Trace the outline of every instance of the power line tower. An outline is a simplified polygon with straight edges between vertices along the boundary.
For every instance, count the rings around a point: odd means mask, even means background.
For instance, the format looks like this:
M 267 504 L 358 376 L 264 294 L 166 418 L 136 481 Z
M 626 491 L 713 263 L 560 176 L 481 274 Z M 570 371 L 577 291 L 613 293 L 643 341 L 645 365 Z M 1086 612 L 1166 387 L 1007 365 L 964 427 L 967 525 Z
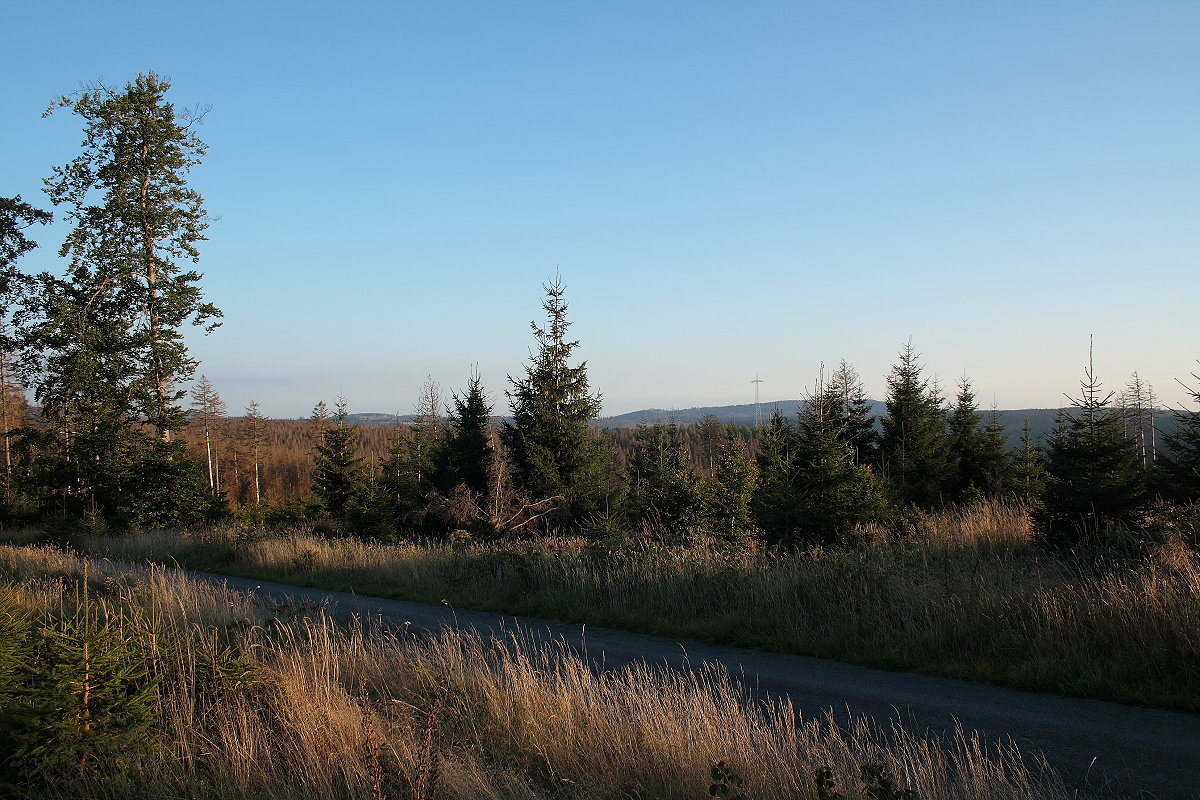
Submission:
M 754 392 L 755 396 L 754 400 L 755 404 L 755 427 L 761 427 L 762 423 L 761 417 L 760 396 L 760 389 L 759 385 L 763 382 L 756 372 L 756 377 L 752 382 L 754 385 Z

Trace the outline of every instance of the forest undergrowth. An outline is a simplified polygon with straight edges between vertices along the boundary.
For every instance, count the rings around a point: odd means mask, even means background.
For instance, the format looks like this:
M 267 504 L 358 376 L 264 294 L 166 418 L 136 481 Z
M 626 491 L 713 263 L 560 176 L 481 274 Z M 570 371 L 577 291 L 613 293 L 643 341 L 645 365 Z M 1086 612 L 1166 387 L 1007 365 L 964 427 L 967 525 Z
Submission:
M 705 794 L 712 776 L 743 778 L 745 797 L 818 798 L 834 786 L 848 798 L 867 797 L 884 785 L 910 790 L 924 800 L 1009 800 L 1071 797 L 1051 770 L 1027 762 L 1013 746 L 989 744 L 966 732 L 942 741 L 860 718 L 841 728 L 827 719 L 799 720 L 786 702 L 747 702 L 722 672 L 683 673 L 643 666 L 596 672 L 561 645 L 538 642 L 516 631 L 503 641 L 454 630 L 424 635 L 373 627 L 338 628 L 318 610 L 280 609 L 226 588 L 192 580 L 175 568 L 127 566 L 88 560 L 53 546 L 0 546 L 0 656 L 5 660 L 0 706 L 4 718 L 0 780 L 6 796 L 32 798 L 414 798 L 694 798 Z
M 611 548 L 578 537 L 480 543 L 463 538 L 446 541 L 384 543 L 318 535 L 302 528 L 278 532 L 226 528 L 195 532 L 155 531 L 119 536 L 76 537 L 71 543 L 83 552 L 131 562 L 177 563 L 186 567 L 358 593 L 529 615 L 744 646 L 1191 712 L 1200 712 L 1200 557 L 1193 542 L 1171 536 L 1133 552 L 1067 553 L 1044 550 L 1034 543 L 1029 514 L 1021 506 L 992 502 L 932 515 L 904 537 L 882 528 L 859 527 L 854 542 L 792 553 L 705 543 L 671 546 L 647 540 L 638 545 Z

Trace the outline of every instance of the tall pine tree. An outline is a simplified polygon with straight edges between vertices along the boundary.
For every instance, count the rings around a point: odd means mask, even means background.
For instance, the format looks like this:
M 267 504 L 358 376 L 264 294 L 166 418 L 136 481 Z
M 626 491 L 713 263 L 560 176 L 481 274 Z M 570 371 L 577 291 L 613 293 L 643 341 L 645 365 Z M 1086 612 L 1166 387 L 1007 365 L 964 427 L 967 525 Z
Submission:
M 201 298 L 200 273 L 183 265 L 200 261 L 198 247 L 209 221 L 200 194 L 186 185 L 186 176 L 207 150 L 194 131 L 199 116 L 177 113 L 165 96 L 171 85 L 152 72 L 140 75 L 121 91 L 98 84 L 73 99 L 64 97 L 50 108 L 67 107 L 86 121 L 83 153 L 64 167 L 55 167 L 46 189 L 54 204 L 67 206 L 66 217 L 76 225 L 60 250 L 70 261 L 69 281 L 92 297 L 102 294 L 116 302 L 108 310 L 118 313 L 126 328 L 119 339 L 109 343 L 126 364 L 122 382 L 131 409 L 166 441 L 186 424 L 186 415 L 177 403 L 184 395 L 177 385 L 192 378 L 197 362 L 189 356 L 181 328 L 188 323 L 212 330 L 221 311 Z M 87 319 L 88 305 L 79 309 Z
M 357 427 L 346 423 L 348 412 L 344 398 L 338 398 L 332 418 L 332 423 L 324 427 L 321 440 L 316 449 L 312 477 L 313 493 L 323 509 L 334 519 L 344 519 L 364 487 L 364 478 L 361 465 L 362 459 L 357 455 L 358 439 Z
M 939 395 L 922 376 L 917 354 L 909 341 L 899 354 L 899 363 L 894 365 L 888 379 L 887 415 L 882 419 L 882 433 L 880 441 L 880 461 L 893 493 L 898 501 L 931 509 L 942 501 L 948 470 L 948 461 L 945 412 Z
M 66 276 L 38 275 L 22 311 L 24 360 L 46 426 L 37 432 L 53 506 L 68 514 L 89 513 L 120 523 L 157 524 L 167 509 L 153 508 L 141 498 L 133 504 L 139 486 L 173 505 L 172 519 L 212 505 L 203 481 L 197 483 L 184 446 L 170 440 L 187 422 L 179 384 L 192 378 L 197 362 L 189 356 L 182 329 L 188 323 L 212 330 L 221 312 L 202 299 L 199 273 L 183 265 L 196 262 L 207 220 L 200 195 L 187 187 L 186 176 L 205 151 L 193 128 L 197 118 L 178 114 L 164 96 L 170 85 L 151 72 L 118 90 L 98 85 L 51 107 L 69 107 L 84 120 L 83 153 L 46 180 L 46 192 L 74 226 L 59 253 L 70 261 Z M 174 488 L 162 482 L 168 479 L 179 481 Z M 153 430 L 157 443 L 143 431 Z M 143 519 L 149 508 L 155 519 Z
M 1056 545 L 1067 545 L 1090 540 L 1100 533 L 1106 521 L 1128 521 L 1133 510 L 1144 500 L 1144 473 L 1136 443 L 1126 435 L 1120 416 L 1111 406 L 1112 393 L 1103 394 L 1090 358 L 1079 398 L 1071 398 L 1071 409 L 1059 412 L 1057 429 L 1049 441 L 1047 453 L 1047 481 L 1038 520 L 1043 541 Z
M 589 390 L 586 361 L 572 366 L 571 359 L 580 342 L 568 339 L 567 303 L 561 278 L 545 285 L 546 297 L 542 304 L 547 318 L 544 326 L 531 323 L 537 346 L 522 378 L 509 378 L 511 389 L 507 392 L 513 420 L 505 422 L 500 433 L 514 468 L 514 481 L 518 489 L 537 500 L 561 496 L 574 519 L 580 519 L 599 510 L 606 480 L 604 469 L 609 457 L 607 449 L 592 428 L 601 408 L 601 398 Z
M 492 407 L 484 391 L 479 373 L 473 372 L 464 395 L 453 394 L 453 409 L 450 414 L 443 459 L 446 464 L 445 472 L 451 485 L 461 484 L 477 495 L 487 495 L 494 454 L 491 443 L 491 429 Z

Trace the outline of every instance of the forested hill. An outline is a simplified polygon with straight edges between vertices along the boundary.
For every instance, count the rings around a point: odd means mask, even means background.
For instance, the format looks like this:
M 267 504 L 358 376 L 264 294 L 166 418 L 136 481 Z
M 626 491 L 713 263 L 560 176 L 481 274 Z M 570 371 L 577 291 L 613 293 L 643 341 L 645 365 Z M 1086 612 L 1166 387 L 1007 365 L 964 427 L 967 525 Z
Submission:
M 634 427 L 642 422 L 667 421 L 673 420 L 682 425 L 701 422 L 707 415 L 714 415 L 720 422 L 751 426 L 755 424 L 756 408 L 754 403 L 725 406 L 699 407 L 684 409 L 647 409 L 599 419 L 599 424 L 605 428 L 617 428 Z M 1001 422 L 1010 436 L 1010 448 L 1017 439 L 1026 419 L 1029 419 L 1034 435 L 1048 436 L 1054 425 L 1059 409 L 1019 409 L 998 411 Z M 767 423 L 776 408 L 786 417 L 794 416 L 805 401 L 797 399 L 791 400 L 764 402 L 759 406 L 762 423 Z M 872 414 L 878 419 L 887 413 L 883 401 L 869 400 Z M 980 413 L 986 418 L 989 411 L 981 408 Z M 1169 412 L 1163 412 L 1163 417 L 1167 416 Z

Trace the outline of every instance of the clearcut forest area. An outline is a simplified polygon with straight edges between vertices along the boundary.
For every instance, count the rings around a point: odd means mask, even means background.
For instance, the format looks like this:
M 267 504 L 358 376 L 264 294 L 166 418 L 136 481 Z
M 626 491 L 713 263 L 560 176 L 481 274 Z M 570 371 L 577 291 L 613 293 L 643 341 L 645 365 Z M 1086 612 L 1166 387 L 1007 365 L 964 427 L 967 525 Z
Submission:
M 943 393 L 911 341 L 898 349 L 882 403 L 870 401 L 851 363 L 818 375 L 796 410 L 771 409 L 759 423 L 716 416 L 600 426 L 601 399 L 579 357 L 562 276 L 546 280 L 523 373 L 489 388 L 475 371 L 453 392 L 427 381 L 409 418 L 358 426 L 345 399 L 318 402 L 309 420 L 268 419 L 256 403 L 231 412 L 186 346 L 186 328 L 216 329 L 223 314 L 205 295 L 196 263 L 210 218 L 188 176 L 207 151 L 191 118 L 171 105 L 168 81 L 151 71 L 120 87 L 94 83 L 51 109 L 79 119 L 83 148 L 47 174 L 47 209 L 19 196 L 0 198 L 0 413 L 5 464 L 0 478 L 0 787 L 11 797 L 666 798 L 1068 798 L 1078 794 L 1035 760 L 966 732 L 954 743 L 864 719 L 844 728 L 825 718 L 797 721 L 784 700 L 745 699 L 724 677 L 629 668 L 598 673 L 566 648 L 455 631 L 419 636 L 368 624 L 340 627 L 318 609 L 280 610 L 245 594 L 193 581 L 186 569 L 591 624 L 1200 714 L 1200 376 L 1180 375 L 1195 406 L 1165 411 L 1136 372 L 1115 393 L 1104 388 L 1092 360 L 1061 380 L 1074 399 L 1048 423 L 1007 424 L 980 408 L 968 378 Z M 54 217 L 68 226 L 58 272 L 26 272 L 35 230 Z

